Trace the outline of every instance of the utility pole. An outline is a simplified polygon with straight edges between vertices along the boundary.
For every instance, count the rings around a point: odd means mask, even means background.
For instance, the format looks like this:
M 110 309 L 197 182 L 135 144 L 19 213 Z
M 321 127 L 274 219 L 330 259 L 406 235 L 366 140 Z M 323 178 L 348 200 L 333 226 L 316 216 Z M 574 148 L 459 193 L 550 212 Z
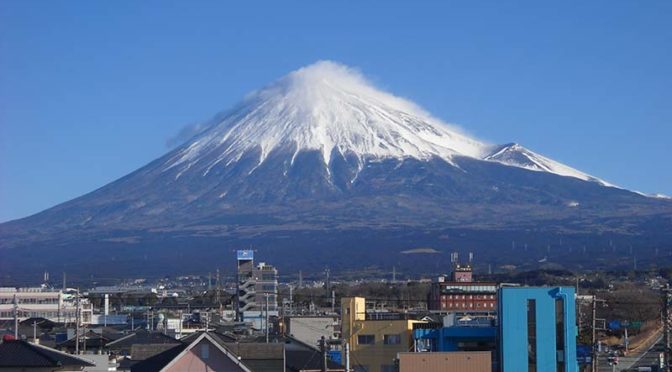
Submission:
M 596 299 L 593 295 L 592 306 L 592 323 L 591 327 L 592 333 L 591 338 L 591 342 L 593 353 L 591 365 L 591 372 L 597 372 L 597 361 L 596 338 Z
M 178 332 L 180 340 L 182 337 L 182 326 L 183 320 L 182 310 L 180 310 L 178 311 L 179 321 L 179 330 Z
M 332 313 L 335 313 L 335 292 L 333 289 L 331 292 L 331 307 Z
M 326 341 L 324 336 L 322 336 L 319 342 L 319 345 L 320 351 L 322 355 L 322 362 L 321 371 L 323 372 L 327 372 L 327 360 L 326 345 Z
M 596 346 L 597 340 L 596 335 L 597 337 L 596 331 L 598 330 L 597 323 L 597 302 L 603 303 L 607 301 L 598 298 L 593 294 L 592 305 L 592 322 L 591 326 L 592 332 L 591 338 L 593 354 L 591 366 L 591 372 L 598 372 L 598 355 Z M 600 330 L 604 330 L 604 328 L 599 328 Z
M 83 353 L 86 354 L 87 346 L 87 329 L 86 324 L 83 324 Z
M 670 341 L 671 343 L 670 335 L 672 328 L 670 313 L 670 307 L 672 300 L 672 291 L 668 283 L 662 288 L 663 312 L 664 340 L 664 359 L 665 357 L 664 366 L 665 364 L 664 371 L 670 372 L 672 366 L 670 362 L 671 356 Z
M 265 292 L 265 329 L 266 343 L 269 343 L 269 294 Z
M 346 342 L 344 347 L 345 353 L 345 372 L 350 372 L 350 347 L 349 342 Z
M 13 308 L 14 324 L 14 336 L 15 340 L 18 340 L 18 301 L 17 296 L 18 295 L 14 294 L 13 302 L 14 304 Z
M 76 296 L 76 339 L 75 352 L 78 356 L 80 354 L 79 350 L 80 336 L 80 329 L 79 331 L 80 323 L 80 304 L 79 289 L 77 289 Z
M 217 268 L 216 273 L 216 302 L 221 308 L 220 295 L 220 272 L 219 268 Z

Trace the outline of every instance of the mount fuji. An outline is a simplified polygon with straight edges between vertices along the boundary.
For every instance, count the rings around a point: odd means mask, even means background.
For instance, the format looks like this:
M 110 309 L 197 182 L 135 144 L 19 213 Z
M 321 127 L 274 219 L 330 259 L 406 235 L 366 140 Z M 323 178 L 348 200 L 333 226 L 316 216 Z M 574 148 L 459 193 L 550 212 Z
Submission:
M 499 265 L 528 265 L 542 257 L 560 264 L 586 266 L 613 266 L 632 261 L 629 257 L 672 245 L 672 201 L 631 192 L 543 156 L 517 144 L 496 145 L 480 141 L 439 120 L 411 102 L 375 88 L 356 70 L 325 60 L 293 72 L 262 89 L 248 95 L 240 104 L 210 120 L 188 141 L 136 171 L 93 192 L 31 216 L 0 225 L 0 273 L 18 279 L 29 264 L 34 270 L 53 268 L 100 275 L 141 270 L 158 273 L 206 270 L 232 261 L 231 250 L 252 245 L 271 261 L 288 270 L 303 266 L 344 268 L 394 265 L 412 271 L 441 271 L 450 250 L 475 251 L 482 261 Z M 433 254 L 407 254 L 420 247 L 432 249 Z

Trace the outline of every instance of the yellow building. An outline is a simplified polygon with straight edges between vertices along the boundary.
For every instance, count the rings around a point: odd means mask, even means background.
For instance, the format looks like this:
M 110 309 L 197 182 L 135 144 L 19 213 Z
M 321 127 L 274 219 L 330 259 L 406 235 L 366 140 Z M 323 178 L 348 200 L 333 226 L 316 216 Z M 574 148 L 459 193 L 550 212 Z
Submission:
M 360 297 L 342 298 L 341 304 L 342 328 L 342 338 L 349 343 L 350 351 L 350 366 L 354 371 L 379 372 L 389 372 L 396 371 L 395 360 L 399 352 L 413 351 L 412 330 L 414 324 L 422 321 L 402 319 L 389 319 L 385 316 L 367 316 L 366 311 L 365 298 Z M 345 354 L 341 360 L 345 360 Z

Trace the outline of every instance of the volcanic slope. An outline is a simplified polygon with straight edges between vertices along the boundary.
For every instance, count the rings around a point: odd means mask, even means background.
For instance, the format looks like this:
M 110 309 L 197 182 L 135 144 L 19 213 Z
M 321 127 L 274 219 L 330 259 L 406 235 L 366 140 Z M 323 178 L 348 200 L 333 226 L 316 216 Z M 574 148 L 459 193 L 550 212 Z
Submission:
M 378 264 L 407 259 L 397 252 L 422 245 L 442 250 L 471 249 L 481 253 L 484 261 L 504 263 L 499 246 L 510 246 L 512 239 L 531 248 L 510 260 L 521 263 L 557 253 L 557 261 L 571 260 L 571 249 L 615 240 L 650 249 L 670 243 L 672 203 L 665 199 L 647 197 L 612 185 L 600 179 L 550 159 L 517 144 L 493 145 L 473 138 L 435 118 L 411 102 L 379 90 L 353 69 L 333 62 L 320 62 L 296 71 L 247 96 L 239 105 L 217 116 L 186 143 L 140 169 L 97 190 L 24 219 L 0 224 L 0 271 L 12 270 L 25 253 L 39 262 L 108 262 L 111 256 L 119 267 L 130 267 L 142 260 L 142 268 L 195 269 L 204 258 L 222 259 L 233 249 L 253 244 L 286 265 L 308 262 L 343 266 Z M 553 250 L 560 240 L 565 247 Z

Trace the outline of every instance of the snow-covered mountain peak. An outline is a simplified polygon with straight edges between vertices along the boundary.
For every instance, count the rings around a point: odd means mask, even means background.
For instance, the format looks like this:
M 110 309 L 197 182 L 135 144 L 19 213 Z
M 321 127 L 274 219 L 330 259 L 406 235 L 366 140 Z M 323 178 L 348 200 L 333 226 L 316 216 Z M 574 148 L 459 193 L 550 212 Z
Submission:
M 163 170 L 178 168 L 177 178 L 187 171 L 197 170 L 206 176 L 215 166 L 226 166 L 236 163 L 242 158 L 255 158 L 260 166 L 273 153 L 285 155 L 287 167 L 291 167 L 299 153 L 307 151 L 319 152 L 328 174 L 334 154 L 357 160 L 360 169 L 368 161 L 393 158 L 398 159 L 412 158 L 421 160 L 440 158 L 451 164 L 455 164 L 455 157 L 460 156 L 500 163 L 532 170 L 553 173 L 608 185 L 606 182 L 537 154 L 516 143 L 494 146 L 465 135 L 458 129 L 435 118 L 412 102 L 378 89 L 355 69 L 330 61 L 321 61 L 292 72 L 267 86 L 250 94 L 231 111 L 214 119 L 206 128 L 172 154 L 164 165 Z
M 450 161 L 455 154 L 479 158 L 486 154 L 488 146 L 463 134 L 430 115 L 411 102 L 375 88 L 358 72 L 348 67 L 333 62 L 323 61 L 291 73 L 268 86 L 251 94 L 234 110 L 216 122 L 189 143 L 183 146 L 177 155 L 170 162 L 169 167 L 196 162 L 206 153 L 217 152 L 215 163 L 235 161 L 250 150 L 260 149 L 260 164 L 273 150 L 288 150 L 294 153 L 293 159 L 301 151 L 316 150 L 322 153 L 325 165 L 329 164 L 334 151 L 355 156 L 362 162 L 368 159 L 383 158 L 411 158 L 424 159 L 436 156 Z
M 602 180 L 536 153 L 516 143 L 511 143 L 495 147 L 493 151 L 488 155 L 484 157 L 484 160 L 493 161 L 530 170 L 552 173 L 564 176 L 569 176 L 588 181 L 600 183 L 605 186 L 614 186 Z

